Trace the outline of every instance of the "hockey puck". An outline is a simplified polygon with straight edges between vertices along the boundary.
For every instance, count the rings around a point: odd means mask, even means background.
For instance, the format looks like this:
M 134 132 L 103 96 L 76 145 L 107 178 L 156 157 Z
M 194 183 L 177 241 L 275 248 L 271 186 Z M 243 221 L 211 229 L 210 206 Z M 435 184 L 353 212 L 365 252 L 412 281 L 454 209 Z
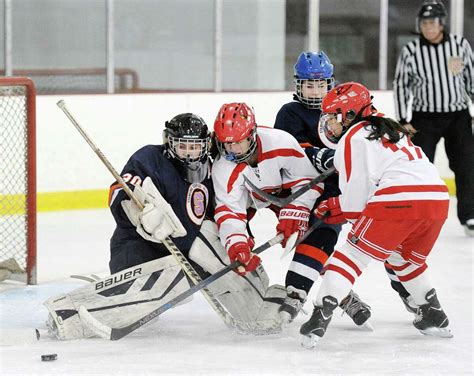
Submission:
M 44 361 L 52 361 L 57 360 L 57 354 L 44 354 L 46 355 L 41 355 L 41 360 Z

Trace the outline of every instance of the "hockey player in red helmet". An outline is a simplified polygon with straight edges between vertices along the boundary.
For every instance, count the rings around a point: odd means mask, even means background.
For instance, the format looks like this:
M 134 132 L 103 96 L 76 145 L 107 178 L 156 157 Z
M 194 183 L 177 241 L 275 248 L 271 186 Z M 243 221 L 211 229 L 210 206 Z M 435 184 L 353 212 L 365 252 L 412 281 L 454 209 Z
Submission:
M 231 103 L 222 106 L 216 118 L 214 128 L 219 152 L 223 155 L 226 160 L 237 163 L 244 162 L 253 156 L 257 145 L 256 138 L 256 127 L 255 116 L 252 109 L 246 103 Z
M 245 183 L 244 176 L 258 186 L 274 192 L 283 190 L 287 193 L 304 185 L 318 174 L 305 155 L 303 150 L 292 136 L 282 131 L 264 127 L 257 127 L 253 110 L 245 103 L 229 103 L 221 106 L 214 124 L 214 131 L 221 158 L 216 159 L 213 168 L 213 181 L 216 192 L 217 205 L 215 218 L 219 226 L 220 237 L 232 260 L 237 258 L 247 266 L 238 271 L 242 274 L 254 270 L 260 262 L 259 258 L 251 253 L 251 242 L 247 233 L 247 209 L 251 206 L 255 209 L 270 206 L 267 202 L 253 194 Z M 280 222 L 277 230 L 285 235 L 284 246 L 291 235 L 296 232 L 302 235 L 307 228 L 310 210 L 322 190 L 322 184 L 309 191 L 279 213 Z
M 329 263 L 316 300 L 312 316 L 300 329 L 305 347 L 312 348 L 325 332 L 339 301 L 346 296 L 356 280 L 372 260 L 387 261 L 398 278 L 413 298 L 418 308 L 413 324 L 422 334 L 448 337 L 452 336 L 448 328 L 449 321 L 438 300 L 435 290 L 428 279 L 426 260 L 447 217 L 449 201 L 448 190 L 437 171 L 420 148 L 413 145 L 406 130 L 397 122 L 374 113 L 370 93 L 362 84 L 349 82 L 337 87 L 329 92 L 322 102 L 323 115 L 319 124 L 320 134 L 324 136 L 328 146 L 335 148 L 334 165 L 339 173 L 340 195 L 321 202 L 314 214 L 330 223 L 336 223 L 348 220 L 354 223 L 345 243 L 337 248 Z

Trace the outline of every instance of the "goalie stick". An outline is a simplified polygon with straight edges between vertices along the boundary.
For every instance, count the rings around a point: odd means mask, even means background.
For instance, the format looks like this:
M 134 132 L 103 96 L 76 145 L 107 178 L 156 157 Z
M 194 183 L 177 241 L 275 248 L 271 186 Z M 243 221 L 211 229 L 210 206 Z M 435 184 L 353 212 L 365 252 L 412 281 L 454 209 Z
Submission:
M 96 145 L 80 125 L 72 114 L 68 109 L 64 100 L 59 100 L 57 105 L 65 114 L 81 135 L 89 145 L 130 198 L 139 208 L 143 209 L 143 205 L 133 192 L 114 168 L 102 152 Z M 163 240 L 163 243 L 170 253 L 172 254 L 176 261 L 182 268 L 193 284 L 199 284 L 203 280 L 170 238 L 168 237 Z M 203 288 L 202 293 L 211 306 L 229 328 L 235 328 L 238 326 L 238 322 L 228 313 L 222 305 L 212 294 L 208 289 Z
M 236 260 L 209 277 L 203 280 L 161 306 L 134 322 L 124 327 L 118 328 L 112 328 L 101 322 L 91 315 L 91 314 L 83 305 L 79 309 L 79 315 L 83 323 L 91 330 L 99 336 L 106 339 L 114 340 L 118 340 L 129 334 L 152 320 L 161 314 L 175 306 L 196 292 L 203 289 L 208 285 L 242 264 Z M 284 238 L 283 234 L 279 234 L 274 237 L 254 250 L 253 253 L 258 254 L 262 252 L 276 244 L 280 243 Z
M 301 188 L 295 192 L 284 198 L 280 198 L 273 195 L 262 190 L 256 186 L 245 176 L 244 177 L 245 182 L 249 185 L 251 189 L 268 202 L 275 205 L 279 207 L 284 207 L 308 191 L 314 186 L 319 183 L 323 181 L 330 176 L 335 172 L 335 168 L 332 167 L 326 171 L 310 181 L 309 183 Z

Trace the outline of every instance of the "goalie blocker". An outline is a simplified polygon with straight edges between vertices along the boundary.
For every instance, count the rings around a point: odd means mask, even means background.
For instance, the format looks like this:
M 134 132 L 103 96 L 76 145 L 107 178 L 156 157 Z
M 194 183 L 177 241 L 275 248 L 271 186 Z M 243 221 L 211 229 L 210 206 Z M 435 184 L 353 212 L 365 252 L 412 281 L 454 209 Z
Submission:
M 47 323 L 48 328 L 60 341 L 94 336 L 93 332 L 82 322 L 78 311 L 82 305 L 98 320 L 112 327 L 122 327 L 131 323 L 169 301 L 190 287 L 181 268 L 174 260 L 172 256 L 168 256 L 135 266 L 75 290 L 69 293 L 48 299 L 44 304 L 49 312 Z M 228 273 L 208 286 L 209 290 L 235 320 L 237 332 L 256 334 L 269 334 L 282 330 L 278 310 L 286 294 L 284 287 L 279 285 L 269 286 L 268 277 L 263 267 L 259 265 L 258 269 L 242 278 L 235 273 Z M 228 257 L 217 236 L 217 227 L 215 223 L 206 220 L 201 227 L 201 231 L 193 244 L 189 254 L 190 259 L 198 264 L 205 272 L 213 274 L 229 263 Z

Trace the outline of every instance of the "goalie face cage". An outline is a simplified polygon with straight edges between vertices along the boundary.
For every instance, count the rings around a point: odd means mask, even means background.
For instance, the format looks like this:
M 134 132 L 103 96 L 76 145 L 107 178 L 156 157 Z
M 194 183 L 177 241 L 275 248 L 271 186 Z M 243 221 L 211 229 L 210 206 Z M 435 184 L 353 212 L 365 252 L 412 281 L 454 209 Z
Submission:
M 31 284 L 36 284 L 36 142 L 35 135 L 36 121 L 35 100 L 36 94 L 34 85 L 31 79 L 24 77 L 0 77 L 0 151 L 1 159 L 0 180 L 0 264 L 11 272 L 26 273 L 26 283 Z M 15 264 L 12 259 L 16 261 L 21 270 L 17 266 L 9 267 Z

